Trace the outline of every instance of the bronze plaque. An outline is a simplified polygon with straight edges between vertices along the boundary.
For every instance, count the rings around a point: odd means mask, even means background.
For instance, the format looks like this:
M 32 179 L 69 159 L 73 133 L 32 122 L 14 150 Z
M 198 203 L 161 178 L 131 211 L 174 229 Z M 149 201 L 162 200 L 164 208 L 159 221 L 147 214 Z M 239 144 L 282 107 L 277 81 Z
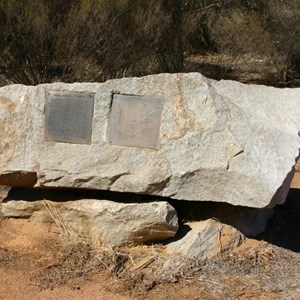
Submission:
M 115 94 L 113 98 L 108 129 L 108 143 L 112 145 L 133 147 L 152 148 L 157 148 L 158 146 L 161 120 L 161 116 L 163 105 L 163 100 L 158 98 L 139 96 L 135 96 L 119 95 Z
M 75 92 L 65 91 L 49 91 L 46 99 L 45 112 L 45 128 L 44 137 L 45 141 L 54 142 L 74 143 L 79 144 L 89 144 L 91 143 L 94 102 L 94 94 L 92 93 Z

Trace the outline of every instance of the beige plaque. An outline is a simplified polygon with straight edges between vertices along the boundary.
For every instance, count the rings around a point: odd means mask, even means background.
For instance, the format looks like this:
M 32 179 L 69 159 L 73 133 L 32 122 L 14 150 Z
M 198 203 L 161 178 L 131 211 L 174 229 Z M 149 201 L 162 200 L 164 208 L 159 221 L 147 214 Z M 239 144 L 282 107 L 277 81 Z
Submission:
M 92 127 L 94 104 L 94 94 L 92 93 L 73 92 L 65 91 L 49 91 L 46 99 L 45 112 L 45 128 L 44 137 L 45 141 L 84 144 L 91 144 Z
M 135 96 L 119 95 L 115 94 L 113 98 L 108 130 L 108 143 L 113 145 L 133 147 L 152 148 L 157 148 L 158 146 L 161 120 L 161 116 L 163 105 L 163 100 L 153 97 Z

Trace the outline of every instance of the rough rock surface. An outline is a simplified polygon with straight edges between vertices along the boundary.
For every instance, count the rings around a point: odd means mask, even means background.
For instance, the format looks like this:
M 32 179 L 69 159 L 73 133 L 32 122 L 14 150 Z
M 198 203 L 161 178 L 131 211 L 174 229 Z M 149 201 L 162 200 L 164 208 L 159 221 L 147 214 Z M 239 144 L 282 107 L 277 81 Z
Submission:
M 260 208 L 262 209 L 236 206 L 228 206 L 221 202 L 219 206 L 214 212 L 214 217 L 221 222 L 232 226 L 248 237 L 255 237 L 265 231 L 268 223 L 271 218 L 274 214 L 274 209 L 266 208 Z
M 212 219 L 209 219 L 204 221 L 191 223 L 186 223 L 185 226 L 186 234 L 180 239 L 170 243 L 167 246 L 167 250 L 171 256 L 181 257 L 185 259 L 195 259 L 200 260 L 212 258 L 214 256 L 223 252 L 234 248 L 238 246 L 242 243 L 244 236 L 236 229 L 228 225 L 224 224 Z
M 296 164 L 295 169 L 296 172 L 300 172 L 300 161 L 299 158 Z
M 300 160 L 298 160 L 296 165 L 295 168 L 295 173 L 291 184 L 291 188 L 298 189 L 300 189 Z
M 82 200 L 61 202 L 46 201 L 23 201 L 5 200 L 2 204 L 3 215 L 7 217 L 15 217 L 30 218 L 38 221 L 50 223 L 55 222 L 60 228 L 63 234 L 79 236 L 92 239 L 94 243 L 116 246 L 127 244 L 139 244 L 147 242 L 163 240 L 174 236 L 178 229 L 178 223 L 177 214 L 174 208 L 168 203 L 163 201 L 143 203 L 120 203 L 107 200 L 83 199 Z
M 10 188 L 6 186 L 1 186 L 0 184 L 0 204 L 4 198 L 5 199 L 10 189 Z
M 57 83 L 34 86 L 11 85 L 0 88 L 0 184 L 12 186 L 63 187 L 88 188 L 166 196 L 181 200 L 216 201 L 251 207 L 270 207 L 285 200 L 293 174 L 295 161 L 299 153 L 300 139 L 298 135 L 300 128 L 300 89 L 280 89 L 269 87 L 243 84 L 231 81 L 218 81 L 210 80 L 197 73 L 188 74 L 161 74 L 138 78 L 127 78 L 99 83 L 77 83 L 71 84 Z M 108 143 L 106 135 L 108 128 L 112 96 L 115 91 L 122 94 L 153 96 L 163 99 L 164 103 L 161 120 L 159 145 L 156 149 L 113 146 Z M 44 141 L 44 113 L 46 94 L 49 90 L 91 92 L 95 93 L 94 115 L 91 144 L 74 144 Z

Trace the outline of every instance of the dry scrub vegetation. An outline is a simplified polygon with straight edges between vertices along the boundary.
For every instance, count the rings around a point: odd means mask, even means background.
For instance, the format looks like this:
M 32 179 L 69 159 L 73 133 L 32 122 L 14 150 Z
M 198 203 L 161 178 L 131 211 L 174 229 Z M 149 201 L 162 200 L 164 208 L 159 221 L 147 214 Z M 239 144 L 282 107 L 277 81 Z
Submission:
M 260 237 L 261 241 L 249 239 L 238 248 L 231 252 L 225 252 L 211 260 L 174 260 L 172 264 L 166 264 L 167 254 L 163 244 L 115 248 L 92 246 L 84 241 L 70 239 L 70 235 L 60 235 L 64 238 L 61 242 L 62 247 L 57 257 L 57 262 L 45 268 L 32 279 L 43 289 L 54 288 L 58 285 L 68 284 L 74 287 L 100 273 L 106 277 L 109 283 L 105 288 L 111 292 L 128 296 L 134 299 L 165 299 L 171 296 L 175 299 L 181 299 L 185 296 L 189 299 L 257 299 L 296 299 L 300 291 L 300 258 L 299 211 L 295 205 L 299 193 L 295 190 L 290 193 L 289 201 L 284 206 L 278 206 L 266 232 Z
M 266 232 L 256 240 L 247 239 L 240 247 L 230 252 L 225 252 L 211 260 L 201 260 L 193 259 L 182 264 L 182 259 L 166 265 L 167 255 L 163 244 L 126 247 L 106 247 L 95 245 L 84 239 L 68 234 L 68 232 L 57 226 L 48 227 L 32 221 L 19 219 L 0 219 L 0 292 L 4 299 L 121 299 L 167 299 L 233 299 L 298 299 L 300 291 L 300 228 L 299 191 L 293 189 L 286 204 L 276 207 L 276 212 L 271 221 Z M 26 291 L 26 297 L 22 298 L 24 291 Z M 58 217 L 57 224 L 62 221 Z M 92 288 L 93 294 L 89 294 Z
M 296 0 L 287 1 L 277 0 L 158 0 L 154 2 L 146 0 L 73 0 L 67 1 L 31 0 L 23 1 L 0 1 L 0 77 L 2 84 L 10 82 L 28 84 L 34 84 L 57 81 L 73 82 L 78 81 L 102 81 L 112 78 L 144 75 L 165 72 L 182 72 L 197 71 L 216 79 L 228 78 L 248 82 L 264 83 L 279 86 L 299 86 L 300 74 L 300 2 Z

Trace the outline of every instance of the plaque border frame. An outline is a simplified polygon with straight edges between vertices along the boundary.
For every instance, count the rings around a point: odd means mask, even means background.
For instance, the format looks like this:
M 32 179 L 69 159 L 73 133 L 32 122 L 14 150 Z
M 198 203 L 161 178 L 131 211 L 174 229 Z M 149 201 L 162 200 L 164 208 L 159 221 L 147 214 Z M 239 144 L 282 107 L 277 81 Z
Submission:
M 157 150 L 159 147 L 161 131 L 162 119 L 162 114 L 165 101 L 162 97 L 158 96 L 138 95 L 128 94 L 118 93 L 113 93 L 112 96 L 110 106 L 110 111 L 108 121 L 107 131 L 106 136 L 106 140 L 109 145 L 117 147 L 133 148 L 148 149 Z M 115 96 L 119 97 L 122 96 L 130 98 L 131 97 L 136 99 L 140 98 L 144 98 L 148 101 L 151 99 L 155 100 L 160 102 L 156 104 L 161 106 L 159 113 L 159 122 L 157 130 L 157 140 L 155 144 L 152 144 L 148 146 L 132 145 L 125 145 L 121 143 L 120 144 L 114 143 L 113 142 L 111 138 L 111 134 L 110 127 L 112 125 L 111 121 L 112 113 L 113 112 Z
M 95 98 L 96 92 L 82 91 L 62 90 L 50 89 L 45 91 L 44 113 L 44 125 L 43 142 L 52 143 L 59 143 L 72 144 L 87 145 L 91 145 L 92 143 L 93 129 L 93 125 L 95 105 Z M 67 94 L 69 93 L 74 94 L 87 94 L 91 96 L 92 96 L 92 103 L 91 114 L 90 129 L 89 138 L 84 141 L 84 140 L 79 141 L 74 139 L 67 140 L 59 139 L 60 140 L 53 138 L 47 136 L 46 127 L 46 123 L 48 118 L 47 111 L 47 104 L 50 98 L 52 92 L 62 93 Z

